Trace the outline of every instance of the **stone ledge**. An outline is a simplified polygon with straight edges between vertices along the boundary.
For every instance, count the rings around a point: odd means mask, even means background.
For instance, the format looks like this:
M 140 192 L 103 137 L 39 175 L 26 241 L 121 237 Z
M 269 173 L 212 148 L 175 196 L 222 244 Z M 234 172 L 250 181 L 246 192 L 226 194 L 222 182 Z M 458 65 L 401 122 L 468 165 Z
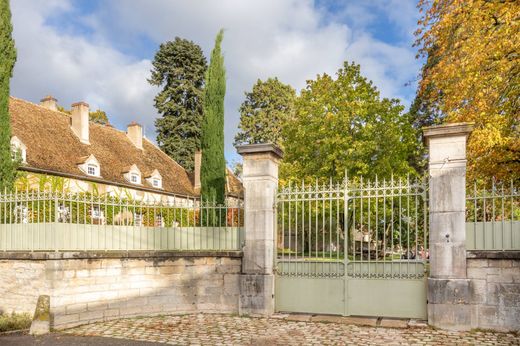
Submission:
M 467 250 L 467 259 L 516 259 L 520 260 L 520 250 Z
M 195 257 L 222 257 L 241 258 L 244 254 L 240 251 L 142 251 L 91 251 L 69 252 L 53 252 L 41 251 L 29 252 L 25 251 L 7 252 L 0 252 L 0 260 L 58 260 L 81 259 L 116 259 L 120 258 L 139 259 L 151 259 L 160 258 L 165 259 L 172 258 Z

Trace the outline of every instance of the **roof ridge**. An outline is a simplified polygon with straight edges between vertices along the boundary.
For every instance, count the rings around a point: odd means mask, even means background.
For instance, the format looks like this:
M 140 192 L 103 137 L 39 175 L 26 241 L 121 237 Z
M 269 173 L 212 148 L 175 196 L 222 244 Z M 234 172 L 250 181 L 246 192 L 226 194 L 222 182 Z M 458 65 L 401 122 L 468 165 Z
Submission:
M 34 102 L 23 99 L 10 95 L 10 99 L 11 98 L 15 100 L 30 104 L 44 109 L 48 111 L 57 113 L 61 115 L 64 115 L 68 117 L 70 117 L 72 116 L 64 112 L 62 112 L 58 110 L 52 110 Z

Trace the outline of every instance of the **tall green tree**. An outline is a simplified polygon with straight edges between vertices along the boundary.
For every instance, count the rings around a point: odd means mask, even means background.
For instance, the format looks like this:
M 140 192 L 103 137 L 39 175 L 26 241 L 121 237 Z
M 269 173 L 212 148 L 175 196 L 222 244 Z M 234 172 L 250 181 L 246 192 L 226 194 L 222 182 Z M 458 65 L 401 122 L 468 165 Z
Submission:
M 346 171 L 350 176 L 361 175 L 371 178 L 377 176 L 381 178 L 389 177 L 393 174 L 399 176 L 416 173 L 410 163 L 411 159 L 416 153 L 417 139 L 408 113 L 403 113 L 404 107 L 395 99 L 381 98 L 378 90 L 371 82 L 361 75 L 359 65 L 345 62 L 334 78 L 326 74 L 321 75 L 315 80 L 308 81 L 306 88 L 302 90 L 295 106 L 295 115 L 285 128 L 285 156 L 281 172 L 281 180 L 325 178 L 343 179 Z
M 204 100 L 204 117 L 202 135 L 201 193 L 204 201 L 214 201 L 220 204 L 225 201 L 226 166 L 224 154 L 224 102 L 226 86 L 224 60 L 221 50 L 221 43 L 223 39 L 223 30 L 220 30 L 216 38 L 214 47 L 211 53 L 211 57 L 209 66 L 206 76 Z
M 16 175 L 16 162 L 12 161 L 11 150 L 11 131 L 9 110 L 10 80 L 16 59 L 16 51 L 12 34 L 11 14 L 10 9 L 9 0 L 0 0 L 0 192 L 6 188 L 12 190 Z
M 152 85 L 162 87 L 162 89 L 155 98 L 155 107 L 161 116 L 155 123 L 157 131 L 157 141 L 161 149 L 190 172 L 194 167 L 194 157 L 195 151 L 201 148 L 201 132 L 203 112 L 203 92 L 205 73 L 207 69 L 207 62 L 200 47 L 192 41 L 176 37 L 174 41 L 169 41 L 160 45 L 152 63 L 151 77 L 148 81 Z
M 284 125 L 294 112 L 294 103 L 296 95 L 295 90 L 289 85 L 282 84 L 277 78 L 270 78 L 266 81 L 257 80 L 251 92 L 245 92 L 246 98 L 239 110 L 241 114 L 239 128 L 240 130 L 235 137 L 235 145 L 265 143 L 272 143 L 282 146 L 282 129 Z

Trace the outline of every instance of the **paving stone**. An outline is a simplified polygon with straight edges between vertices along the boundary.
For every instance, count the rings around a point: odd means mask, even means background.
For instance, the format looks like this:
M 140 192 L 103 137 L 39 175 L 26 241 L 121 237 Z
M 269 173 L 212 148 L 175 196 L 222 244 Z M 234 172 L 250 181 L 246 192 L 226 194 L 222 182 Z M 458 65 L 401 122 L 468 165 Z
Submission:
M 397 319 L 383 318 L 380 323 L 381 328 L 382 327 L 389 328 L 408 328 L 409 323 L 409 319 Z
M 357 317 L 313 316 L 311 322 L 311 315 L 288 315 L 283 318 L 255 318 L 213 314 L 192 314 L 190 315 L 172 315 L 114 320 L 86 325 L 63 331 L 68 334 L 110 337 L 143 341 L 149 341 L 179 345 L 343 345 L 366 345 L 493 345 L 520 345 L 520 336 L 513 333 L 498 333 L 486 331 L 464 332 L 445 331 L 433 329 L 426 326 L 421 327 L 420 321 L 415 321 L 414 328 L 390 328 L 374 327 L 377 320 Z M 405 321 L 403 320 L 382 319 L 381 326 Z M 362 326 L 361 323 L 369 323 L 373 326 Z

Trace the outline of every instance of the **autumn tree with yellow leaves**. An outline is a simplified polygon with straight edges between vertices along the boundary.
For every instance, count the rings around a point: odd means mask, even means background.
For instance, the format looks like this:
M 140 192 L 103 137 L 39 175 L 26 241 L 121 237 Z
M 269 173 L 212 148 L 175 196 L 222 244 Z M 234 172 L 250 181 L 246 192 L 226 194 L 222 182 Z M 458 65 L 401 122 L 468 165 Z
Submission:
M 490 178 L 520 180 L 520 1 L 507 0 L 420 0 L 418 6 L 422 14 L 416 34 L 419 56 L 426 59 L 418 89 L 415 109 L 416 125 L 426 125 L 442 122 L 475 122 L 475 128 L 468 145 L 468 172 L 471 179 L 486 179 Z

